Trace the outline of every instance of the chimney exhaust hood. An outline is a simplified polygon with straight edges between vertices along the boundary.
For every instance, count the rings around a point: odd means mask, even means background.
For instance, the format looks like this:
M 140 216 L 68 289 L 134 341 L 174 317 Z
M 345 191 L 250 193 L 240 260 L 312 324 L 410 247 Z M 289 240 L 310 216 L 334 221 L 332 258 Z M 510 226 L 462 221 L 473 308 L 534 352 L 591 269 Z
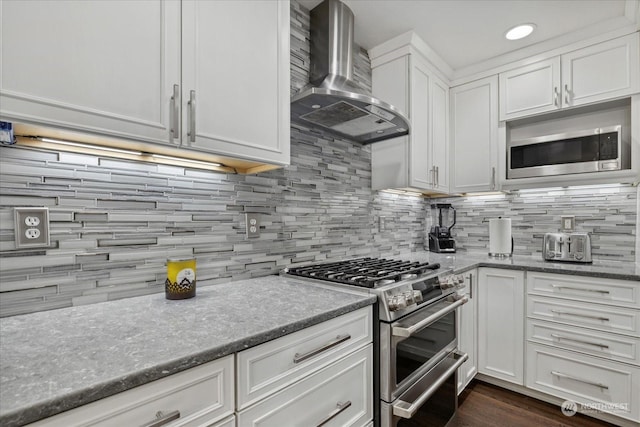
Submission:
M 364 144 L 380 141 L 408 134 L 410 127 L 408 119 L 395 107 L 370 95 L 353 80 L 353 49 L 354 17 L 352 12 L 345 4 L 338 0 L 325 0 L 311 11 L 311 34 L 310 83 L 291 99 L 291 121 L 310 128 L 317 128 L 343 138 Z

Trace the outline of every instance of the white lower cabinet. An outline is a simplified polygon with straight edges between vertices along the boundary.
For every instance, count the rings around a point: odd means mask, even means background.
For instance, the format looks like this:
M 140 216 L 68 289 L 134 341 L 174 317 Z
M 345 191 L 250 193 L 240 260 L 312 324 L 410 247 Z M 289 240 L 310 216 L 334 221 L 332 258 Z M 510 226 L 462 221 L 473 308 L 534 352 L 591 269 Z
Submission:
M 234 357 L 231 355 L 152 382 L 83 406 L 31 424 L 31 427 L 105 427 L 142 426 L 164 418 L 176 417 L 171 423 L 171 427 L 200 427 L 204 426 L 227 427 L 235 426 L 234 407 Z
M 474 269 L 463 274 L 465 280 L 466 288 L 465 288 L 469 301 L 458 309 L 457 333 L 458 339 L 458 349 L 462 352 L 467 354 L 468 358 L 458 370 L 457 391 L 459 395 L 478 372 L 477 365 L 477 359 L 478 337 L 477 329 L 478 283 L 478 270 Z
M 332 364 L 306 377 L 300 381 L 268 397 L 238 414 L 238 427 L 250 426 L 297 427 L 305 427 L 318 425 L 329 426 L 367 426 L 373 418 L 373 406 L 372 383 L 373 379 L 372 362 L 373 356 L 371 343 Z
M 529 342 L 527 346 L 527 374 L 526 387 L 593 407 L 604 412 L 610 412 L 618 416 L 636 421 L 640 421 L 640 368 L 626 364 L 619 363 L 556 348 L 536 344 Z
M 237 407 L 240 411 L 261 399 L 288 386 L 365 345 L 372 342 L 372 309 L 367 307 L 338 317 L 237 353 L 238 379 Z
M 564 399 L 571 400 L 592 411 L 607 413 L 636 422 L 640 421 L 640 286 L 637 282 L 569 275 L 535 272 L 527 275 L 527 322 L 526 387 Z
M 524 282 L 525 272 L 521 271 L 491 268 L 479 268 L 478 295 L 478 372 L 509 382 L 522 385 L 524 378 L 524 301 L 525 287 Z
M 246 350 L 237 354 L 237 406 L 238 426 L 313 426 L 326 422 L 325 426 L 366 426 L 373 418 L 372 307 L 369 306 Z

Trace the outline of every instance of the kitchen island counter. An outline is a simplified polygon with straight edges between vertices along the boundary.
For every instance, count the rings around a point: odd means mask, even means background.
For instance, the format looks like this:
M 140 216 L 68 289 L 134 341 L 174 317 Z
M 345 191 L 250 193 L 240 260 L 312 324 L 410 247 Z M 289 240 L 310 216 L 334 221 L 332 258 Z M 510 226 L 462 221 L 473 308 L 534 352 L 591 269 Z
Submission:
M 374 303 L 376 297 L 313 286 L 295 279 L 276 276 L 258 278 L 198 288 L 196 298 L 181 300 L 167 300 L 163 293 L 108 302 L 10 317 L 0 319 L 0 425 L 7 427 L 23 425 L 112 395 L 274 339 Z

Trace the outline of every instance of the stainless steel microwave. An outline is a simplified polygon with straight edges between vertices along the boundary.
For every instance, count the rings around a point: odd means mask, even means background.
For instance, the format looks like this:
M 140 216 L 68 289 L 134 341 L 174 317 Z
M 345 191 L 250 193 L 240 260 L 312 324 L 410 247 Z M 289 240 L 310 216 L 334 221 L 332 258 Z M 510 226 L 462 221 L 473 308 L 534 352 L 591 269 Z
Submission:
M 621 133 L 621 125 L 543 136 L 507 142 L 507 179 L 594 172 L 619 170 L 623 167 Z

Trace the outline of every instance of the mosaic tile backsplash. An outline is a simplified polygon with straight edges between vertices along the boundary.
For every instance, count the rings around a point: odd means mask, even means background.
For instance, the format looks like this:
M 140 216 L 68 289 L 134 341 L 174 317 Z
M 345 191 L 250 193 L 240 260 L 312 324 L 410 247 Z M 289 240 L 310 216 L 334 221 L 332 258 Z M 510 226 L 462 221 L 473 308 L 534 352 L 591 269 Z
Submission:
M 371 191 L 370 148 L 329 137 L 298 127 L 291 127 L 291 165 L 286 168 L 256 175 L 237 175 L 67 153 L 58 153 L 0 146 L 0 317 L 163 292 L 167 257 L 196 257 L 198 286 L 273 274 L 294 263 L 422 250 L 430 212 L 428 199 Z M 482 221 L 500 215 L 513 217 L 516 254 L 534 254 L 540 251 L 542 233 L 557 230 L 561 214 L 576 214 L 577 228 L 594 234 L 594 257 L 634 261 L 637 189 L 623 186 L 617 190 L 568 191 L 549 195 L 534 193 L 483 198 L 447 198 L 458 210 L 458 224 L 453 231 L 461 251 L 485 251 L 488 247 L 488 224 Z M 12 207 L 45 206 L 50 209 L 51 248 L 45 249 L 15 250 Z M 308 79 L 309 14 L 296 0 L 291 2 L 291 53 L 292 93 L 302 87 Z M 355 58 L 357 82 L 370 88 L 370 66 L 366 51 L 359 49 Z M 261 237 L 245 238 L 245 212 L 261 213 Z M 386 217 L 385 231 L 378 231 L 379 217 Z

